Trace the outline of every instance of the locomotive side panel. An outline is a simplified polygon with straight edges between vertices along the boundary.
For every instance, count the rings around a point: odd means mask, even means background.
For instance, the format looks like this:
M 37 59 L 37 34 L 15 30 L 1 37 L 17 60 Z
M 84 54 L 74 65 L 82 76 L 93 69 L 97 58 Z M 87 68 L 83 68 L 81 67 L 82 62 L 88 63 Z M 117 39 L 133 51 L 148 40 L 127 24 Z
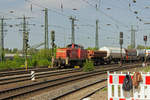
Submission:
M 88 55 L 88 51 L 87 50 L 79 49 L 80 53 L 78 54 L 80 54 L 79 59 L 87 59 Z
M 66 59 L 67 55 L 67 49 L 65 48 L 60 48 L 56 50 L 56 59 Z

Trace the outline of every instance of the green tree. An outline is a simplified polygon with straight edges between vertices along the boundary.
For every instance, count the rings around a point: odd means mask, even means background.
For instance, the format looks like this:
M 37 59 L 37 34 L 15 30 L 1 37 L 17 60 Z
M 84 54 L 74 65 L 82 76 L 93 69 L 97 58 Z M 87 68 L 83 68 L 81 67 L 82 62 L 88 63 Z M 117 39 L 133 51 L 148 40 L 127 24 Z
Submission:
M 18 51 L 18 49 L 17 48 L 13 48 L 13 53 L 17 53 Z
M 85 49 L 89 50 L 98 50 L 96 48 L 88 47 L 88 48 Z

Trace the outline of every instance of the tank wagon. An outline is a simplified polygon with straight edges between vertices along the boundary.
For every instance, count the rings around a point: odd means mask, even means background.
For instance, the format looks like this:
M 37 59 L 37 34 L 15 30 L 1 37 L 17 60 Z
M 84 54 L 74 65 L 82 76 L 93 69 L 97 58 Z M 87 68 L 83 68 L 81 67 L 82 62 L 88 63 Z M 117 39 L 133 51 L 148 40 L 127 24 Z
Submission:
M 150 49 L 146 49 L 145 54 L 146 52 L 146 58 L 149 59 L 150 59 Z
M 121 56 L 120 52 L 121 54 L 121 49 L 116 47 L 103 47 L 98 50 L 100 51 L 106 51 L 107 52 L 107 56 L 105 58 L 104 56 L 104 61 L 107 63 L 111 63 L 112 62 L 117 63 L 121 60 Z M 122 60 L 125 60 L 126 56 L 126 52 L 124 48 L 122 50 Z

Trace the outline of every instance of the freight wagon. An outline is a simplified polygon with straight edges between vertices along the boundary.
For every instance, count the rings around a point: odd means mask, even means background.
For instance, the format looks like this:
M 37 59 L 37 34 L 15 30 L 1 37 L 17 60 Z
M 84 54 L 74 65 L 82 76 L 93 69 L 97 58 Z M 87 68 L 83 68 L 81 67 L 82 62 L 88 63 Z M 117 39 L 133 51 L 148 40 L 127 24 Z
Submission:
M 97 51 L 92 50 L 88 50 L 88 59 L 92 60 L 94 63 L 94 65 L 98 65 L 103 64 L 105 63 L 104 58 L 105 57 L 107 56 L 107 51 L 101 51 L 95 50 Z
M 103 47 L 98 50 L 100 51 L 106 51 L 107 52 L 107 56 L 105 57 L 104 58 L 105 62 L 107 63 L 111 63 L 112 62 L 116 63 L 120 62 L 121 58 L 121 49 L 116 47 Z M 125 60 L 126 58 L 126 52 L 124 48 L 122 50 L 122 60 Z
M 75 44 L 70 44 L 65 48 L 61 48 L 57 49 L 56 54 L 55 65 L 58 66 L 82 66 L 84 62 L 88 59 L 92 60 L 94 63 L 94 65 L 107 64 L 114 63 L 118 63 L 122 60 L 124 63 L 129 62 L 140 61 L 144 61 L 145 56 L 146 56 L 148 61 L 150 58 L 150 49 L 143 50 L 133 49 L 128 49 L 122 48 L 122 57 L 121 54 L 121 49 L 118 47 L 103 47 L 98 50 L 85 50 L 83 47 L 83 46 Z

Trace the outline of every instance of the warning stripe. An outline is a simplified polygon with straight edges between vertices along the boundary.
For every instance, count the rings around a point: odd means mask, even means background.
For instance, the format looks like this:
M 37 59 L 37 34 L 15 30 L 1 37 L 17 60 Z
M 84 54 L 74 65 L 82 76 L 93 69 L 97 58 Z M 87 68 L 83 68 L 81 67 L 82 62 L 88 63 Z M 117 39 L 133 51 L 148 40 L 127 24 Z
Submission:
M 124 98 L 120 98 L 117 100 L 127 100 Z M 133 100 L 139 100 L 137 99 L 130 99 Z M 108 99 L 111 100 L 113 100 L 113 98 Z M 116 100 L 115 98 L 114 100 Z
M 146 76 L 145 79 L 146 83 L 145 81 L 146 85 L 150 85 L 150 76 Z
M 109 77 L 109 81 L 111 85 L 113 82 L 113 78 L 111 74 Z
M 123 83 L 125 76 L 123 75 L 118 76 L 119 78 L 119 84 L 123 84 Z M 113 84 L 113 76 L 111 75 L 109 75 L 109 83 L 112 84 Z M 150 76 L 148 77 L 147 78 L 147 79 L 150 85 Z M 133 76 L 131 76 L 131 79 L 133 79 Z

